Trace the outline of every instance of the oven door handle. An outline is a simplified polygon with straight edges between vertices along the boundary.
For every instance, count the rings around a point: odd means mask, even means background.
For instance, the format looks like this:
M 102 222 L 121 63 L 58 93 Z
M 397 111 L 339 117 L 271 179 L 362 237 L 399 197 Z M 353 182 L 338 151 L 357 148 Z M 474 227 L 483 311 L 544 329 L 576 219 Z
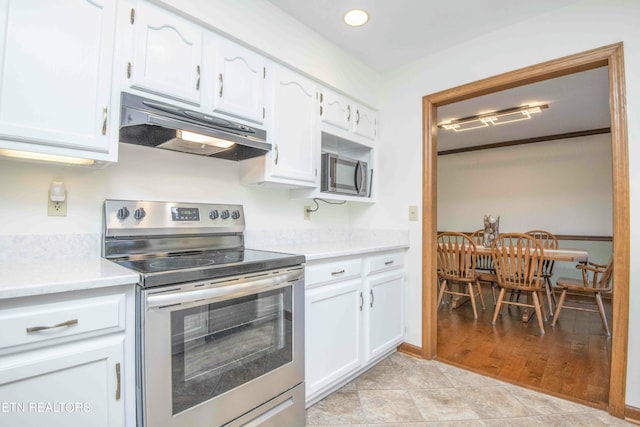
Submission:
M 147 308 L 160 308 L 185 303 L 192 303 L 196 301 L 200 303 L 206 300 L 213 300 L 220 301 L 258 293 L 261 292 L 281 288 L 287 286 L 292 282 L 304 278 L 303 270 L 297 270 L 256 280 L 251 280 L 238 282 L 213 288 L 171 293 L 165 293 L 147 296 Z

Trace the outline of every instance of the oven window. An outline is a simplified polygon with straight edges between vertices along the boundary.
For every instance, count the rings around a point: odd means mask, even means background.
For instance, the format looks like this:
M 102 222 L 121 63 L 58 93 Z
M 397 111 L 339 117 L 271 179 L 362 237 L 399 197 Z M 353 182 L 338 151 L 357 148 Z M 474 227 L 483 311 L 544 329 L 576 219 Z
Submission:
M 172 364 L 172 411 L 176 414 L 246 383 L 292 361 L 293 326 L 292 321 L 292 286 L 285 288 L 220 302 L 172 312 L 171 317 Z

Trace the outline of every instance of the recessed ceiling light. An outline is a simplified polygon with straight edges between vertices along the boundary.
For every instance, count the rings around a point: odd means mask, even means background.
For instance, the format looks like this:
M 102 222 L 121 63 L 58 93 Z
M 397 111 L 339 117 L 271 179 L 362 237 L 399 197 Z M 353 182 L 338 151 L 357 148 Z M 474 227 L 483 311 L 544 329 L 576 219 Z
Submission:
M 361 26 L 368 22 L 369 18 L 369 13 L 362 9 L 353 9 L 346 12 L 343 19 L 346 24 L 350 26 L 356 27 Z

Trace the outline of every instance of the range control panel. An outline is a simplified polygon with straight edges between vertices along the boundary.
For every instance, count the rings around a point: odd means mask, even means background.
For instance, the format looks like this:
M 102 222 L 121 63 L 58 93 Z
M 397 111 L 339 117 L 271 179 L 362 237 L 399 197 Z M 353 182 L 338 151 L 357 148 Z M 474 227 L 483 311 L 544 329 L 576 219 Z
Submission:
M 107 199 L 104 204 L 105 237 L 132 236 L 171 235 L 242 233 L 245 228 L 245 219 L 242 205 L 197 203 L 121 200 Z

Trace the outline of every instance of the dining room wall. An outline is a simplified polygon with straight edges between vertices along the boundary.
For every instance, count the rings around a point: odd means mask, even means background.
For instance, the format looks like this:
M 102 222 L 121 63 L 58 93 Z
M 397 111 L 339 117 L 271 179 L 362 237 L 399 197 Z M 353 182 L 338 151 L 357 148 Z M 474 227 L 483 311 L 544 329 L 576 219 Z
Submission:
M 597 135 L 447 155 L 438 157 L 437 205 L 438 231 L 473 231 L 482 227 L 484 215 L 500 216 L 500 232 L 522 232 L 533 229 L 543 229 L 556 234 L 573 235 L 612 236 L 612 175 L 611 138 L 610 134 Z

